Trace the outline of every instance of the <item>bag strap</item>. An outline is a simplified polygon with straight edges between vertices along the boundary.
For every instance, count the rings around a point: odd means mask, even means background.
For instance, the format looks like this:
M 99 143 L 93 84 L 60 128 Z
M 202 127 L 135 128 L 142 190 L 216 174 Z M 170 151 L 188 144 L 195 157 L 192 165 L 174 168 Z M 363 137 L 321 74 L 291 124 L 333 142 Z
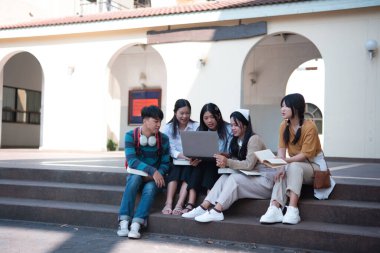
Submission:
M 142 154 L 141 153 L 139 138 L 140 138 L 140 134 L 141 134 L 139 130 L 139 127 L 136 127 L 134 130 L 133 136 L 134 142 L 136 153 L 138 155 Z
M 161 156 L 162 152 L 162 136 L 159 130 L 156 135 L 157 145 L 157 150 L 158 156 Z
M 141 153 L 139 141 L 139 135 L 138 137 L 139 130 L 138 132 L 139 128 L 137 127 L 136 127 L 133 132 L 133 139 L 136 152 L 136 154 L 140 154 Z M 128 161 L 129 160 L 125 159 L 125 167 L 127 170 L 128 166 Z
M 327 170 L 326 171 L 331 175 L 327 162 L 325 158 L 324 152 L 322 151 L 323 156 L 326 166 Z M 315 173 L 315 170 L 312 164 L 313 164 L 307 157 L 306 159 L 309 163 L 313 170 L 313 173 Z
M 312 168 L 313 170 L 313 175 L 315 172 L 314 168 L 312 164 L 308 158 L 306 158 L 306 159 Z

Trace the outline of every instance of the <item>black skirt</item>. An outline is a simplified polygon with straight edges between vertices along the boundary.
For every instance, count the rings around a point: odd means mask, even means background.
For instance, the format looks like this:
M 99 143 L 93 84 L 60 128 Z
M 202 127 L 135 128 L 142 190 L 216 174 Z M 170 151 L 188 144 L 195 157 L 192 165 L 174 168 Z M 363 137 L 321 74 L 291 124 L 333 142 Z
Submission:
M 197 167 L 193 167 L 193 170 L 189 181 L 187 189 L 189 190 L 192 189 L 196 190 L 198 192 L 202 190 L 202 188 L 209 190 L 214 186 L 215 182 L 219 179 L 220 175 L 218 173 L 218 166 L 217 168 L 216 163 L 213 159 L 212 161 L 202 161 Z
M 179 181 L 181 182 L 183 181 L 187 183 L 190 181 L 191 175 L 194 167 L 192 166 L 181 166 L 175 165 L 171 163 L 170 165 L 170 169 L 169 173 L 167 177 L 167 182 L 175 181 Z

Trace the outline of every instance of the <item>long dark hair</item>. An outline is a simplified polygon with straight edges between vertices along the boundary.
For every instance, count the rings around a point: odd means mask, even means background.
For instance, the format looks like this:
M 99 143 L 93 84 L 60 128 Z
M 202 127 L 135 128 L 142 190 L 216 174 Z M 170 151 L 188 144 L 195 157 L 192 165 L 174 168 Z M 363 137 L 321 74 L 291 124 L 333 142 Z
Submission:
M 200 125 L 198 129 L 200 131 L 208 131 L 209 129 L 203 120 L 203 117 L 206 112 L 210 112 L 215 119 L 217 123 L 217 131 L 219 138 L 225 141 L 224 150 L 227 146 L 228 142 L 228 133 L 226 125 L 228 125 L 229 124 L 225 121 L 224 121 L 220 110 L 217 105 L 216 105 L 212 103 L 208 103 L 203 106 L 200 113 Z
M 294 138 L 291 143 L 295 144 L 299 141 L 301 134 L 301 126 L 302 126 L 304 122 L 305 102 L 304 98 L 301 94 L 297 93 L 293 93 L 295 94 L 290 94 L 286 96 L 281 100 L 281 105 L 280 105 L 282 108 L 283 103 L 292 110 L 292 118 L 294 118 L 296 113 L 299 119 L 299 125 L 300 127 L 298 128 Z M 290 124 L 290 120 L 288 120 L 287 125 L 284 131 L 283 136 L 284 141 L 287 145 L 290 141 L 290 129 L 289 131 Z
M 191 106 L 189 101 L 185 99 L 179 99 L 175 102 L 174 109 L 174 114 L 172 118 L 168 123 L 172 123 L 172 134 L 173 138 L 175 138 L 177 134 L 177 129 L 179 125 L 178 118 L 177 120 L 176 114 L 179 109 L 185 107 L 189 107 L 191 114 Z M 189 121 L 191 122 L 195 122 L 190 118 Z
M 245 134 L 244 135 L 242 145 L 240 148 L 238 144 L 238 138 L 240 137 L 234 136 L 232 138 L 229 149 L 229 153 L 234 157 L 238 158 L 238 160 L 246 160 L 248 142 L 251 136 L 255 135 L 255 134 L 252 128 L 251 119 L 249 115 L 248 120 L 241 113 L 237 111 L 234 111 L 230 116 L 230 117 L 238 126 L 238 120 L 244 126 L 246 126 Z

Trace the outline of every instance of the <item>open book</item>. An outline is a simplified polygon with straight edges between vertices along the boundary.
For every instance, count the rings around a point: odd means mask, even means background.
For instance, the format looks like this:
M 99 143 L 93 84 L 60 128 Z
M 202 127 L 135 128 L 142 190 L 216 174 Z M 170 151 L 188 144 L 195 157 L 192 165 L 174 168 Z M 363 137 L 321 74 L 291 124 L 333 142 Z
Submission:
M 218 174 L 231 174 L 242 173 L 248 176 L 261 176 L 261 173 L 257 171 L 251 170 L 240 170 L 228 168 L 219 168 L 218 170 Z
M 277 158 L 270 149 L 265 149 L 267 150 L 263 150 L 254 152 L 254 153 L 261 163 L 262 163 L 269 167 L 274 168 L 282 166 L 287 164 L 287 162 L 280 158 Z
M 148 176 L 148 175 L 149 174 L 144 171 L 135 169 L 128 167 L 127 168 L 127 173 L 132 174 L 143 176 L 145 177 Z
M 190 161 L 185 159 L 173 159 L 173 164 L 176 165 L 190 165 Z

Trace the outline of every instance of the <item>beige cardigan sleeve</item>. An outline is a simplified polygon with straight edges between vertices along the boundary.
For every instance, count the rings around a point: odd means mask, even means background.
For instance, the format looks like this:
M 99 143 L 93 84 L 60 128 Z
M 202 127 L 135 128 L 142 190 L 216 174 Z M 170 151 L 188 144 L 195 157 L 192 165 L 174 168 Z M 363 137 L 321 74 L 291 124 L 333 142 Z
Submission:
M 232 169 L 234 169 L 253 170 L 258 160 L 257 159 L 254 153 L 256 151 L 262 150 L 266 149 L 265 145 L 262 141 L 260 137 L 257 135 L 252 135 L 248 142 L 247 149 L 247 155 L 245 160 L 241 161 L 234 159 L 228 159 L 227 162 L 227 166 Z

